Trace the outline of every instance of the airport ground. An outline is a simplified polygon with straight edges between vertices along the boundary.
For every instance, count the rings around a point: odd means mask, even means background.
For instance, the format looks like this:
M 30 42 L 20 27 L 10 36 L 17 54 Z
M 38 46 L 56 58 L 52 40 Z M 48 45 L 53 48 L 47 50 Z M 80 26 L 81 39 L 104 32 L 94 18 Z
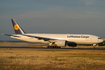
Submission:
M 0 48 L 0 70 L 105 70 L 105 50 L 80 50 L 82 49 L 78 50 L 74 50 L 60 49 L 37 49 L 33 48 L 29 49 L 23 48 Z M 3 46 L 3 44 L 6 45 L 19 45 L 24 43 L 6 43 L 2 43 Z
M 53 49 L 28 49 L 12 48 L 0 48 L 0 70 L 105 70 L 105 51 L 95 50 L 69 50 Z

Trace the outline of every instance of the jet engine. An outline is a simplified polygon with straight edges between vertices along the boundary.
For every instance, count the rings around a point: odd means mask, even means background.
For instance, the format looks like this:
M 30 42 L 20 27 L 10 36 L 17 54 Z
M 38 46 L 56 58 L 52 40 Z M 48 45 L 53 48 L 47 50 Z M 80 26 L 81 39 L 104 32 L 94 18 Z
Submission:
M 68 47 L 69 46 L 76 47 L 78 45 L 74 42 L 67 42 Z
M 54 43 L 58 46 L 68 46 L 66 45 L 71 46 L 73 46 L 74 47 L 78 45 L 74 42 L 70 42 L 65 40 L 58 40 Z
M 66 46 L 66 41 L 64 40 L 58 40 L 54 43 L 58 46 Z

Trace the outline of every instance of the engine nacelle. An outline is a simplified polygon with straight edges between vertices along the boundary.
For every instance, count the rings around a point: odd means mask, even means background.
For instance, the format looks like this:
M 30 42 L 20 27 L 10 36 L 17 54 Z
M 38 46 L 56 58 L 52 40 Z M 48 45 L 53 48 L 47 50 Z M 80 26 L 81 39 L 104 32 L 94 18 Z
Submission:
M 74 42 L 67 42 L 67 45 L 70 46 L 76 47 L 78 45 Z
M 69 42 L 65 40 L 58 40 L 54 43 L 58 46 L 68 46 L 66 45 L 71 46 L 73 46 L 74 47 L 78 45 L 74 42 Z
M 54 43 L 58 46 L 66 46 L 67 45 L 66 42 L 68 41 L 62 40 L 58 40 Z

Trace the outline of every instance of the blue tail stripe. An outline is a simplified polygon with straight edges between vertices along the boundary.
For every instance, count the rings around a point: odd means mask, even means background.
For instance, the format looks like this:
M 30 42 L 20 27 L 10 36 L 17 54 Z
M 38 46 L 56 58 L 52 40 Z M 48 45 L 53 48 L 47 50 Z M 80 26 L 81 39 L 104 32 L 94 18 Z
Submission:
M 18 23 L 17 23 L 21 29 L 24 33 L 25 34 L 26 33 Z

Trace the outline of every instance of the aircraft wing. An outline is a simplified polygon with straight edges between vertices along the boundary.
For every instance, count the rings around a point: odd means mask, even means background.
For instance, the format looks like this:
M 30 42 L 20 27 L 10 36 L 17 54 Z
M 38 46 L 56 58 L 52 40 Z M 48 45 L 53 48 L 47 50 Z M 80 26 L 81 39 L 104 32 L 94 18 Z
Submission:
M 50 38 L 43 37 L 35 36 L 27 35 L 21 34 L 24 36 L 35 38 L 40 39 L 38 40 L 43 39 L 45 41 L 53 40 L 57 40 L 58 39 Z
M 49 38 L 36 36 L 29 35 L 21 34 L 17 34 L 20 35 L 25 36 L 33 38 L 38 38 L 36 39 L 47 41 L 54 42 L 58 40 L 59 39 L 53 38 Z M 3 34 L 3 35 L 16 37 L 20 37 L 21 36 L 11 35 L 7 34 Z M 60 40 L 61 40 L 61 39 L 60 38 Z M 63 40 L 63 39 L 62 38 L 62 40 Z

